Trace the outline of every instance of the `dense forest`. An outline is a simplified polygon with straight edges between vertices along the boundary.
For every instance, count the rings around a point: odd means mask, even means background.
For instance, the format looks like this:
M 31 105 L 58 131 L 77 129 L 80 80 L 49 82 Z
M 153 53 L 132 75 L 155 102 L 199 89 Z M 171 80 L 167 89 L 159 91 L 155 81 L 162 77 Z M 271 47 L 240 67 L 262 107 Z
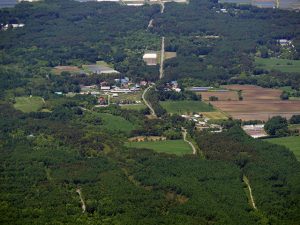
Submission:
M 92 2 L 81 3 L 69 0 L 47 0 L 36 3 L 23 2 L 10 9 L 1 9 L 0 16 L 0 224 L 152 224 L 216 224 L 223 225 L 258 224 L 287 225 L 300 223 L 300 164 L 293 153 L 284 147 L 253 139 L 243 132 L 239 121 L 229 120 L 222 123 L 223 133 L 200 132 L 194 129 L 195 123 L 175 114 L 170 115 L 158 102 L 169 100 L 202 100 L 199 96 L 183 89 L 189 85 L 218 85 L 227 83 L 256 84 L 269 87 L 290 86 L 295 92 L 299 92 L 299 74 L 257 69 L 254 64 L 256 54 L 264 49 L 274 55 L 280 52 L 277 40 L 283 37 L 293 41 L 297 53 L 289 56 L 294 60 L 299 60 L 300 42 L 300 15 L 295 12 L 226 4 L 222 5 L 213 0 L 193 0 L 188 4 L 167 3 L 163 15 L 158 5 L 148 5 L 133 7 L 107 2 L 102 3 Z M 156 82 L 156 86 L 150 89 L 146 97 L 153 107 L 158 117 L 149 118 L 149 109 L 129 110 L 117 105 L 94 108 L 98 99 L 91 94 L 77 95 L 82 85 L 98 85 L 102 82 L 113 83 L 114 79 L 127 76 L 134 82 L 145 81 Z M 181 156 L 157 152 L 147 149 L 134 149 L 125 145 L 129 138 L 139 136 L 165 136 L 168 140 L 182 139 L 182 128 L 187 130 L 189 137 L 194 140 L 199 153 Z M 79 66 L 97 61 L 104 61 L 121 73 L 113 76 L 63 73 L 55 75 L 52 69 L 56 66 Z M 165 61 L 165 77 L 158 82 L 160 66 L 146 66 L 142 59 L 143 53 L 149 50 L 159 51 L 161 36 L 166 37 L 165 50 L 177 53 L 177 57 Z M 41 109 L 26 113 L 15 108 L 16 98 L 21 96 L 40 97 L 44 103 Z M 183 92 L 164 91 L 164 83 L 177 79 Z M 250 201 L 247 180 L 251 185 L 256 207 Z M 5 24 L 25 24 L 24 27 L 3 29 Z M 57 95 L 58 90 L 64 93 L 72 92 L 75 96 Z M 225 6 L 229 13 L 216 13 Z M 291 123 L 298 123 L 298 117 L 293 117 Z M 148 23 L 153 18 L 153 26 L 149 28 Z

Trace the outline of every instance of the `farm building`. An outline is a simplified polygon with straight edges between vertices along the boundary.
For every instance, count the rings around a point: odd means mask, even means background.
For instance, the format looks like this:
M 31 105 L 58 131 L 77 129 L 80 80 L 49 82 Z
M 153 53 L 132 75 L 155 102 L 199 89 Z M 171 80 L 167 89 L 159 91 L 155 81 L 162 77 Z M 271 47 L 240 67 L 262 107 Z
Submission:
M 106 66 L 96 65 L 87 65 L 83 66 L 91 73 L 98 74 L 118 74 L 119 72 L 111 68 Z
M 214 87 L 191 87 L 186 89 L 190 91 L 201 92 L 202 91 L 203 92 L 207 91 L 213 88 Z
M 148 65 L 157 65 L 157 53 L 147 53 L 145 54 L 144 54 L 143 58 L 144 62 Z

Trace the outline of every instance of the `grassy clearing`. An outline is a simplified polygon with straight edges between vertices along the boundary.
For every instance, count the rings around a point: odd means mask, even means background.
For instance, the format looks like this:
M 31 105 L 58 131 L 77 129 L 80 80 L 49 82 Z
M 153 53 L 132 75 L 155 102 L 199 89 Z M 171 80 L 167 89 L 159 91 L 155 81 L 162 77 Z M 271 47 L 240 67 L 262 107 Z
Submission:
M 99 115 L 100 117 L 103 121 L 103 128 L 108 130 L 111 131 L 119 131 L 128 133 L 134 129 L 136 128 L 135 125 L 130 122 L 126 120 L 122 117 L 113 115 L 108 113 L 100 113 Z
M 170 113 L 175 113 L 179 114 L 190 113 L 197 112 L 195 113 L 202 112 L 211 112 L 216 110 L 211 106 L 207 104 L 204 102 L 198 101 L 194 101 L 184 100 L 182 101 L 164 101 L 160 102 L 161 106 L 165 109 Z
M 219 111 L 215 111 L 217 112 L 203 112 L 202 114 L 206 117 L 212 120 L 221 120 L 228 119 L 228 117 L 223 113 Z
M 42 98 L 40 97 L 17 97 L 15 98 L 16 104 L 15 102 L 14 106 L 16 109 L 26 113 L 29 112 L 36 112 L 42 109 L 44 102 Z
M 143 104 L 135 104 L 133 105 L 121 105 L 122 110 L 123 109 L 134 110 L 142 110 L 146 108 L 147 107 Z
M 182 140 L 167 140 L 165 141 L 156 141 L 136 142 L 132 142 L 126 143 L 127 148 L 128 147 L 139 148 L 144 148 L 151 149 L 157 152 L 164 153 L 180 155 L 188 154 L 192 154 L 192 148 L 189 146 L 190 145 Z
M 126 93 L 118 93 L 118 97 L 111 97 L 111 102 L 114 103 L 122 101 L 142 101 L 142 91 L 138 91 L 140 92 Z
M 264 139 L 267 141 L 271 143 L 285 146 L 291 150 L 295 155 L 298 160 L 300 161 L 300 136 L 294 136 L 290 137 L 276 138 L 268 139 Z
M 300 72 L 300 60 L 289 60 L 285 59 L 269 58 L 255 58 L 255 63 L 257 68 L 260 68 L 268 70 L 276 70 L 284 72 Z

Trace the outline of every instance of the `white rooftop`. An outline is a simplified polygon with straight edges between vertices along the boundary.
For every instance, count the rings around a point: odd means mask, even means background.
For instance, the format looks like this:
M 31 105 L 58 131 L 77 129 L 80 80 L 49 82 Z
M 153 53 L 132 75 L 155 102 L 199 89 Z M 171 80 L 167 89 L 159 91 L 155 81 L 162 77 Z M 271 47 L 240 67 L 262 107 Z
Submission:
M 146 53 L 145 55 L 144 53 L 143 59 L 147 58 L 151 58 L 156 59 L 157 58 L 157 54 L 155 53 Z

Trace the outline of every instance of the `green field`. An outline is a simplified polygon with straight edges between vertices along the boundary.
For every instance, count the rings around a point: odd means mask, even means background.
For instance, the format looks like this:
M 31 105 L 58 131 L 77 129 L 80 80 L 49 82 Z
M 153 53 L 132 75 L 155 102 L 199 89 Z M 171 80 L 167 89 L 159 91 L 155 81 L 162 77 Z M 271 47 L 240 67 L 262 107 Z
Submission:
M 274 144 L 282 145 L 287 147 L 295 154 L 296 158 L 300 161 L 300 136 L 294 136 L 290 137 L 276 138 L 268 139 L 264 139 L 267 141 Z
M 163 153 L 174 154 L 178 155 L 191 154 L 192 152 L 192 150 L 188 143 L 187 143 L 182 140 L 168 140 L 164 141 L 154 141 L 138 142 L 134 142 L 126 143 L 127 148 L 128 147 L 139 148 L 144 148 L 151 149 L 157 152 Z
M 99 113 L 99 115 L 101 119 L 103 122 L 103 128 L 104 128 L 110 131 L 116 131 L 129 132 L 136 128 L 135 125 L 130 122 L 126 120 L 122 117 L 113 115 L 108 113 Z
M 300 72 L 300 60 L 290 60 L 286 59 L 268 58 L 255 58 L 255 63 L 257 68 L 260 68 L 268 70 L 276 70 L 284 72 Z
M 43 107 L 44 103 L 43 99 L 40 97 L 17 97 L 15 98 L 16 104 L 15 102 L 14 106 L 16 109 L 26 113 L 29 112 L 36 112 L 40 110 Z
M 146 108 L 147 107 L 143 104 L 136 104 L 132 105 L 128 104 L 130 105 L 121 105 L 122 110 L 123 109 L 134 110 L 141 110 Z
M 203 102 L 199 101 L 196 101 L 184 100 L 182 101 L 161 101 L 160 103 L 163 108 L 167 110 L 167 112 L 172 113 L 182 114 L 186 113 L 190 113 L 197 112 L 195 113 L 202 112 L 211 112 L 216 110 L 211 106 Z

